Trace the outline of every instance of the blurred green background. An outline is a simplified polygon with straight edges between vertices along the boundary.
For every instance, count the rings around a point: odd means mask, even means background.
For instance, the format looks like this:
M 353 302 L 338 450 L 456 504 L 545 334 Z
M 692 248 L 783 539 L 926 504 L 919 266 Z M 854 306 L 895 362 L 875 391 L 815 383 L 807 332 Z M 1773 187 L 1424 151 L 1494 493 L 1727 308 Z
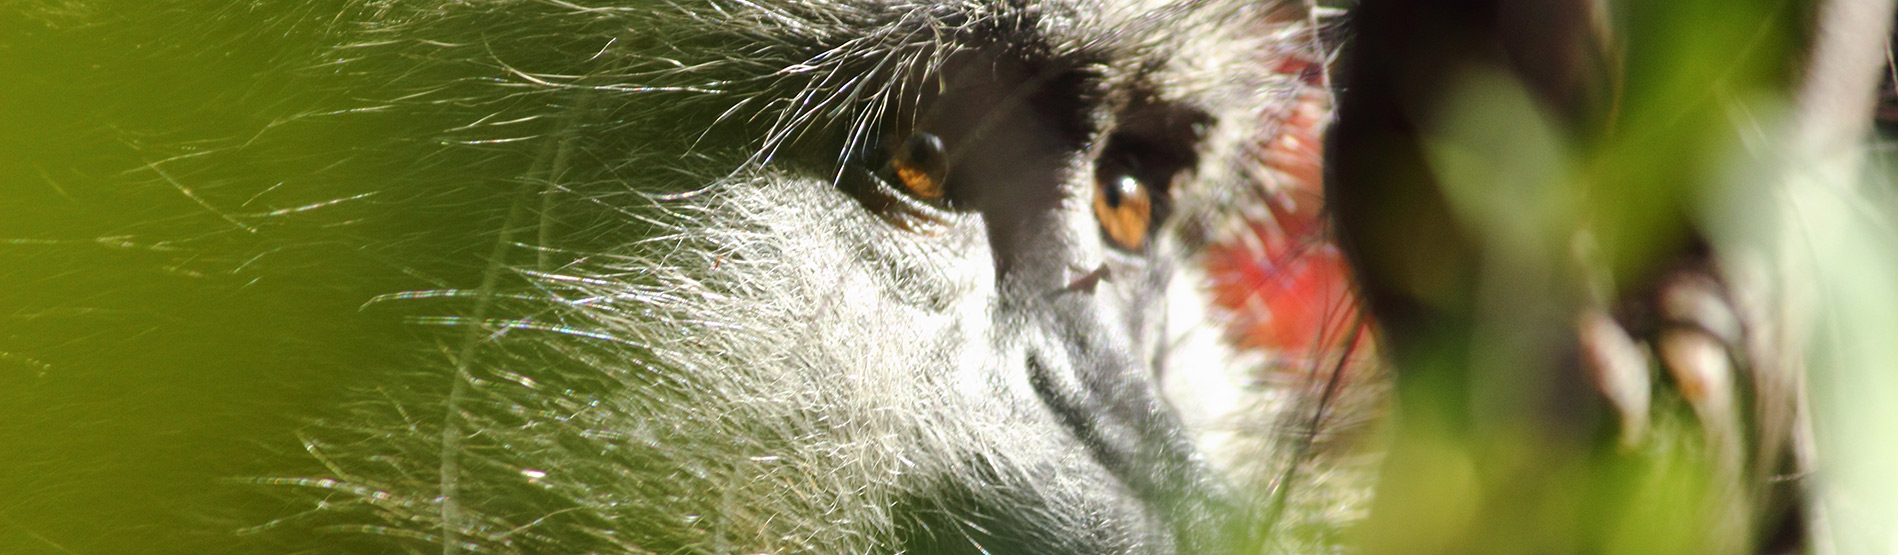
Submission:
M 0 554 L 357 551 L 344 542 L 252 545 L 231 532 L 308 509 L 239 482 L 256 477 L 324 474 L 298 435 L 315 418 L 345 418 L 344 389 L 369 390 L 425 365 L 418 359 L 440 340 L 434 331 L 402 323 L 416 311 L 367 305 L 376 295 L 475 282 L 507 203 L 492 201 L 516 189 L 482 174 L 482 164 L 454 159 L 390 159 L 426 150 L 391 144 L 430 142 L 445 123 L 418 115 L 346 114 L 374 105 L 377 87 L 412 68 L 386 63 L 337 66 L 333 48 L 360 4 L 334 1 L 267 3 L 187 1 L 135 2 L 30 1 L 0 4 L 0 238 Z

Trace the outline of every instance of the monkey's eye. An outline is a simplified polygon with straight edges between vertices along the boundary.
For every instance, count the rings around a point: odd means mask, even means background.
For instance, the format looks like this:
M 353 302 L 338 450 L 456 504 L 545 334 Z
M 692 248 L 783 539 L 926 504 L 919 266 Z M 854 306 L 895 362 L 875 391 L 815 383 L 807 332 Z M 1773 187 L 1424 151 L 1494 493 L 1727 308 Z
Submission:
M 1156 225 L 1166 217 L 1172 187 L 1197 161 L 1194 149 L 1199 134 L 1196 117 L 1154 117 L 1134 120 L 1108 138 L 1095 163 L 1094 176 L 1095 186 L 1093 208 L 1103 234 L 1118 248 L 1133 252 L 1142 250 Z
M 941 201 L 945 194 L 945 181 L 948 171 L 948 158 L 942 140 L 935 135 L 917 131 L 896 147 L 890 159 L 888 171 L 893 175 L 893 180 L 919 198 L 930 201 Z
M 1142 249 L 1154 216 L 1152 193 L 1148 184 L 1144 182 L 1137 172 L 1121 163 L 1110 162 L 1102 165 L 1103 171 L 1097 172 L 1095 194 L 1093 203 L 1094 211 L 1105 235 L 1121 248 L 1131 251 Z

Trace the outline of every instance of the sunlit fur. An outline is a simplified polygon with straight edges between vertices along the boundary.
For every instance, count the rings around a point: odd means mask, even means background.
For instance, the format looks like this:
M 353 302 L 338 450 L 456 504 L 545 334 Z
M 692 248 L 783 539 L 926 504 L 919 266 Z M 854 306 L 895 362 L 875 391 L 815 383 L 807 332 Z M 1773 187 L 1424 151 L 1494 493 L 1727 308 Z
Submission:
M 300 247 L 271 238 L 272 229 L 312 229 L 402 285 L 359 298 L 363 315 L 401 318 L 407 335 L 365 338 L 361 347 L 406 354 L 350 369 L 347 397 L 310 416 L 295 463 L 230 483 L 285 500 L 292 513 L 237 524 L 242 537 L 272 546 L 491 553 L 756 553 L 980 552 L 987 540 L 1083 553 L 1206 551 L 1270 536 L 1287 546 L 1334 539 L 1325 529 L 1354 514 L 1349 496 L 1302 501 L 1297 532 L 1266 517 L 1281 476 L 1318 484 L 1326 473 L 1287 474 L 1293 435 L 1312 433 L 1313 386 L 1260 382 L 1261 357 L 1225 347 L 1218 312 L 1178 307 L 1205 305 L 1194 253 L 1260 210 L 1261 146 L 1302 85 L 1296 76 L 1274 74 L 1268 61 L 1292 54 L 1323 58 L 1302 8 L 1255 2 L 1130 2 L 1106 7 L 1053 2 L 486 2 L 348 2 L 308 7 L 216 7 L 254 34 L 295 40 L 250 95 L 278 95 L 232 132 L 154 140 L 135 179 L 190 195 L 249 241 L 223 251 L 218 268 L 236 268 L 246 255 Z M 1050 226 L 1033 236 L 1063 248 L 1045 254 L 996 251 L 984 212 L 951 208 L 919 217 L 880 210 L 840 185 L 872 174 L 887 133 L 911 124 L 932 77 L 958 56 L 1062 60 L 1092 75 L 1084 142 L 1060 159 Z M 1147 498 L 1045 406 L 1037 385 L 1028 360 L 1057 360 L 1074 344 L 1112 340 L 1134 346 L 1120 355 L 1146 363 L 1129 383 L 1207 375 L 1224 400 L 1215 411 L 1195 400 L 1208 392 L 1177 385 L 1167 399 L 1189 407 L 1198 445 L 1228 450 L 1189 457 L 1222 470 L 1213 481 L 1177 477 L 1174 466 L 1153 467 L 1155 490 L 1191 500 Z M 1197 160 L 1147 253 L 1122 253 L 1106 245 L 1092 216 L 1088 161 L 1113 125 L 1111 106 L 1157 98 L 1208 114 Z M 1073 336 L 1039 322 L 1044 296 L 1072 294 L 1107 327 Z M 1175 510 L 1232 512 L 1249 531 L 1226 537 Z M 244 199 L 276 194 L 296 209 L 252 210 Z M 1003 272 L 1027 260 L 1054 273 Z M 282 169 L 233 170 L 240 162 Z

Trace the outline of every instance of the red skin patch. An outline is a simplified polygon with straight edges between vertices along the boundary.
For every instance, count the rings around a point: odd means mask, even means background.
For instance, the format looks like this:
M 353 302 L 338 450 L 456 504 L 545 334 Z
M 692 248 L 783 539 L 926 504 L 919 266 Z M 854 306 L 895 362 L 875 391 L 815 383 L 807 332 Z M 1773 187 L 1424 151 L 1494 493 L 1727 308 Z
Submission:
M 1265 189 L 1270 221 L 1248 220 L 1244 230 L 1210 247 L 1204 261 L 1215 303 L 1229 312 L 1228 337 L 1239 348 L 1265 351 L 1277 362 L 1269 371 L 1310 375 L 1329 374 L 1330 368 L 1351 366 L 1368 359 L 1373 347 L 1368 331 L 1361 319 L 1348 265 L 1330 236 L 1323 209 L 1322 165 L 1323 153 L 1322 133 L 1329 112 L 1329 98 L 1322 85 L 1322 67 L 1306 58 L 1290 56 L 1275 65 L 1280 73 L 1297 75 L 1310 86 L 1285 112 L 1275 115 L 1277 134 L 1260 144 L 1259 158 L 1277 179 L 1259 185 Z M 1337 367 L 1342 356 L 1349 364 Z

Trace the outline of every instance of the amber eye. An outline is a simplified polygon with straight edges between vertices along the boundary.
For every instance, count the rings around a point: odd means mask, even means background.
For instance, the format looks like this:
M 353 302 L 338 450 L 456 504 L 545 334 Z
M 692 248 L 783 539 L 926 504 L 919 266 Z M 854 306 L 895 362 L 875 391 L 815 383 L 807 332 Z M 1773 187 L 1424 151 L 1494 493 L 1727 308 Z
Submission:
M 1105 234 L 1116 244 L 1126 250 L 1139 250 L 1144 244 L 1153 216 L 1153 204 L 1149 187 L 1130 171 L 1107 171 L 1097 175 L 1095 196 L 1093 204 L 1095 213 Z
M 948 159 L 941 139 L 929 133 L 916 132 L 897 147 L 891 158 L 890 168 L 894 174 L 895 180 L 919 198 L 933 201 L 942 199 L 945 193 L 944 184 L 948 170 Z

